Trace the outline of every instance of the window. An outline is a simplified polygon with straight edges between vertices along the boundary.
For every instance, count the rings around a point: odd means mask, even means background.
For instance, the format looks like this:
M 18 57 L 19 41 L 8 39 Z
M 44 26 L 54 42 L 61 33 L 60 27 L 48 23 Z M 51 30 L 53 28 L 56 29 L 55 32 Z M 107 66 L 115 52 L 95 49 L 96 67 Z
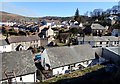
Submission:
M 38 44 L 36 44 L 36 47 L 38 47 Z
M 36 48 L 36 45 L 34 45 L 34 48 Z
M 117 44 L 119 44 L 119 41 L 117 41 Z
M 20 81 L 22 81 L 22 77 L 20 77 Z
M 90 41 L 87 42 L 90 44 Z
M 102 42 L 99 43 L 102 44 Z
M 87 61 L 87 64 L 89 64 L 89 61 Z
M 110 43 L 108 42 L 107 40 L 106 44 Z
M 5 47 L 7 46 L 3 46 L 3 49 L 7 48 Z

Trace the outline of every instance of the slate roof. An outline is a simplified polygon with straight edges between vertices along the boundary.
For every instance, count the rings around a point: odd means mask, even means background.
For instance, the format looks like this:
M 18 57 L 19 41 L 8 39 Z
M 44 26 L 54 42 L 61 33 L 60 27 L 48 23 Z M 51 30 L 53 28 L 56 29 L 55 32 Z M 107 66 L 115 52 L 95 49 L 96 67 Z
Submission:
M 0 57 L 2 57 L 2 79 L 5 79 L 6 78 L 4 74 L 4 71 L 7 67 L 7 71 L 10 71 L 15 70 L 16 74 L 16 76 L 24 75 L 27 74 L 35 72 L 36 68 L 34 64 L 34 62 L 32 58 L 32 52 L 29 50 L 25 51 L 21 51 L 9 52 L 0 53 Z
M 109 48 L 105 48 L 108 50 L 120 56 L 120 47 L 107 47 Z
M 106 38 L 111 41 L 120 41 L 119 37 L 120 39 L 120 37 L 110 36 L 103 36 L 101 37 Z
M 78 45 L 76 46 L 72 46 L 68 47 L 70 46 L 59 47 L 55 47 L 46 49 L 46 51 L 48 55 L 51 65 L 51 68 L 54 68 L 62 66 L 71 64 L 76 63 L 87 60 L 94 59 L 95 55 L 95 54 L 94 50 L 93 52 L 91 46 L 89 45 Z
M 101 25 L 97 23 L 93 23 L 91 26 L 92 29 L 101 29 L 102 30 L 103 29 L 107 29 Z
M 120 41 L 119 37 L 120 39 L 120 37 L 110 36 L 101 36 L 103 37 L 95 36 L 85 36 L 84 39 L 84 41 L 104 41 L 102 42 L 107 41 Z M 78 41 L 83 41 L 83 37 L 78 37 Z
M 6 41 L 4 40 L 6 39 L 1 39 L 0 42 L 0 46 L 8 45 Z
M 30 42 L 36 40 L 40 40 L 40 37 L 37 35 L 33 35 L 29 36 L 18 36 L 10 37 L 8 38 L 8 42 L 11 43 L 24 42 Z

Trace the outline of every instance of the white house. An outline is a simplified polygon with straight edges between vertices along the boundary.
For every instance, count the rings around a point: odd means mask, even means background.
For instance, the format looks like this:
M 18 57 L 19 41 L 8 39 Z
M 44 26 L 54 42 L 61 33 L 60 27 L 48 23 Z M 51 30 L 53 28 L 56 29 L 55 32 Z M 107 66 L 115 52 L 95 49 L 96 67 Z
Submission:
M 2 63 L 2 65 L 0 68 L 1 69 L 2 77 L 0 79 L 0 83 L 5 83 L 9 81 L 7 80 L 10 79 L 12 80 L 8 82 L 19 82 L 19 83 L 22 82 L 20 83 L 32 82 L 32 83 L 36 82 L 37 79 L 36 68 L 34 64 L 34 62 L 32 58 L 32 52 L 28 50 L 29 51 L 24 51 L 8 52 L 0 53 L 0 57 L 2 60 L 2 62 L 1 61 L 0 63 Z M 15 74 L 14 76 L 12 72 L 16 73 Z
M 76 46 L 72 46 L 68 47 L 70 46 L 58 47 L 48 48 L 44 50 L 44 51 L 41 55 L 41 64 L 46 70 L 47 68 L 46 64 L 48 64 L 50 67 L 52 71 L 52 76 L 60 74 L 65 74 L 65 71 L 70 69 L 70 71 L 76 70 L 80 68 L 79 66 L 81 66 L 81 68 L 84 67 L 88 67 L 93 61 L 94 58 L 95 60 L 95 53 L 96 52 L 92 51 L 92 47 L 89 45 L 80 45 Z
M 6 39 L 1 39 L 0 42 L 0 53 L 4 52 L 8 52 L 12 51 L 11 45 L 8 44 L 5 40 Z
M 101 25 L 97 23 L 93 23 L 91 26 L 92 31 L 93 35 L 95 32 L 96 34 L 97 35 L 101 34 L 107 29 Z
M 84 37 L 79 37 L 77 38 L 78 42 L 78 45 L 83 44 L 89 44 L 93 47 L 109 47 L 112 46 L 110 47 L 115 46 L 119 46 L 120 42 L 119 37 L 111 36 L 101 36 L 103 37 L 95 36 L 86 36 Z
M 39 33 L 40 37 L 44 38 L 48 38 L 48 44 L 55 39 L 53 37 L 54 35 L 54 31 L 51 27 L 51 26 L 46 27 L 48 28 L 44 28 L 42 29 L 40 35 Z
M 7 26 L 12 26 L 17 23 L 15 22 L 0 22 L 0 26 L 4 25 Z

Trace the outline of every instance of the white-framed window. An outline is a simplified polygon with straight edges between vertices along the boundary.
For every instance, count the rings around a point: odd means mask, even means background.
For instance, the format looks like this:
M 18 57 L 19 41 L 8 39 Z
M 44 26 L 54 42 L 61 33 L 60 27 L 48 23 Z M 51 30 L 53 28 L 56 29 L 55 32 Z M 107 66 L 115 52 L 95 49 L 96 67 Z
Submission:
M 7 47 L 4 45 L 3 48 L 4 49 Z
M 117 44 L 119 44 L 119 41 L 117 41 Z

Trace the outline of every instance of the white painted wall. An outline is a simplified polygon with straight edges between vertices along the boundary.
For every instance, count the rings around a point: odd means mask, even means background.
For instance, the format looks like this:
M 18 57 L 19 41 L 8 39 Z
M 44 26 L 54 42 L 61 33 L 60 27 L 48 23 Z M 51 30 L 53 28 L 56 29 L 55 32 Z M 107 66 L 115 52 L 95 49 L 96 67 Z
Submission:
M 22 77 L 22 81 L 20 81 L 20 77 L 19 77 L 16 78 L 17 82 L 36 82 L 36 73 L 27 75 L 23 76 L 20 76 Z M 8 81 L 7 82 L 9 81 L 7 80 L 3 80 L 5 81 L 1 81 L 1 83 L 4 82 Z M 14 79 L 13 77 L 12 82 L 15 82 L 15 78 Z
M 79 63 L 77 65 L 81 64 L 82 66 L 87 67 L 88 67 L 88 66 L 92 61 L 93 60 L 89 60 L 87 63 L 87 61 Z
M 51 23 L 47 23 L 47 26 L 51 26 L 53 24 Z
M 69 69 L 67 68 L 70 66 L 63 66 L 65 67 L 61 67 L 53 69 L 53 75 L 65 74 L 65 71 Z
M 0 52 L 8 52 L 12 51 L 11 45 L 3 45 L 5 46 L 0 46 Z
M 51 66 L 49 58 L 47 54 L 46 49 L 45 49 L 43 53 L 41 55 L 41 64 L 45 69 L 47 68 L 43 66 L 47 63 L 48 64 Z M 44 63 L 44 58 L 45 60 L 45 64 Z
M 52 27 L 50 26 L 47 32 L 48 32 L 48 35 L 46 36 L 53 36 L 54 35 L 54 31 L 50 28 Z
M 61 67 L 53 69 L 53 75 L 64 74 L 65 74 L 65 71 L 69 69 L 68 68 L 69 66 L 63 66 L 65 67 Z M 76 63 L 74 67 L 71 68 L 75 70 L 79 69 L 78 65 L 80 64 L 85 67 L 88 67 L 89 64 L 91 64 L 92 60 L 90 60 L 87 62 L 88 61 L 77 63 Z M 69 65 L 71 66 L 72 65 L 74 64 Z

